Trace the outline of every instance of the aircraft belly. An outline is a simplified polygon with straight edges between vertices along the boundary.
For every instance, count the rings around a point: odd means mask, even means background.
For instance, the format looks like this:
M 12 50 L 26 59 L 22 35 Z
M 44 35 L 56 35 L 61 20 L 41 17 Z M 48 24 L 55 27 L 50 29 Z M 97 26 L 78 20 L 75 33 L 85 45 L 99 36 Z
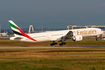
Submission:
M 28 39 L 22 39 L 19 41 L 30 42 L 38 42 L 49 41 L 49 39 L 47 38 L 36 38 L 35 40 L 37 41 L 35 41 Z
M 28 42 L 34 42 L 36 41 L 28 40 L 21 40 L 19 41 Z
M 41 39 L 37 39 L 36 38 L 37 42 L 49 41 L 49 39 L 47 38 L 42 38 Z
M 97 36 L 97 34 L 90 34 L 92 35 L 88 34 L 90 35 L 83 35 L 83 37 L 90 37 Z

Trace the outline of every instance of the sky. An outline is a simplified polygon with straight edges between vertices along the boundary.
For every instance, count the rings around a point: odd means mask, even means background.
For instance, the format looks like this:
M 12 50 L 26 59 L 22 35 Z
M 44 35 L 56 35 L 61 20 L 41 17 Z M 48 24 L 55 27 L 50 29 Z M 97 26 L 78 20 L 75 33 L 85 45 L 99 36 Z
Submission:
M 79 25 L 83 26 L 88 25 L 104 25 L 105 21 L 105 0 L 1 0 L 0 3 L 0 17 L 1 27 L 4 28 L 10 28 L 8 21 L 8 20 L 12 20 L 20 27 L 24 28 L 28 28 L 30 24 L 34 26 L 34 28 L 38 28 L 40 29 L 42 24 L 43 24 L 43 28 L 67 28 L 68 25 Z

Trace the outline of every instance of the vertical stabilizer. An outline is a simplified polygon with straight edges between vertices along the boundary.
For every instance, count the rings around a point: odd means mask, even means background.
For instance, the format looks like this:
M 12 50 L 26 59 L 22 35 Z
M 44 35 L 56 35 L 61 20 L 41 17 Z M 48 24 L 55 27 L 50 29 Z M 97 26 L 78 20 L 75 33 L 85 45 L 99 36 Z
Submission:
M 12 30 L 15 36 L 23 36 L 19 30 L 20 28 L 11 20 L 9 20 L 9 23 Z
M 9 20 L 9 23 L 12 30 L 16 38 L 17 37 L 23 36 L 31 40 L 36 41 L 36 40 L 31 37 L 23 32 L 12 20 Z

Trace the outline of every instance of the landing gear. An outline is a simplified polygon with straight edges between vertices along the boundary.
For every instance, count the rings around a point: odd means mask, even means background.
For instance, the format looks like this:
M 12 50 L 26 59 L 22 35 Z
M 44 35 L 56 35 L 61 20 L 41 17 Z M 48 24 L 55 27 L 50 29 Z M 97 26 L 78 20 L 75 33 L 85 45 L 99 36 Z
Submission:
M 73 40 L 74 42 L 76 41 L 74 40 Z
M 96 37 L 96 41 L 98 41 L 98 37 Z
M 96 41 L 98 41 L 98 38 L 96 38 Z
M 67 43 L 63 42 L 59 44 L 61 46 L 66 44 Z
M 59 45 L 61 46 L 67 44 L 65 42 L 61 42 Z M 57 43 L 53 41 L 53 43 L 49 44 L 52 46 L 57 44 Z
M 53 43 L 49 44 L 52 46 L 57 44 L 57 43 L 53 41 Z

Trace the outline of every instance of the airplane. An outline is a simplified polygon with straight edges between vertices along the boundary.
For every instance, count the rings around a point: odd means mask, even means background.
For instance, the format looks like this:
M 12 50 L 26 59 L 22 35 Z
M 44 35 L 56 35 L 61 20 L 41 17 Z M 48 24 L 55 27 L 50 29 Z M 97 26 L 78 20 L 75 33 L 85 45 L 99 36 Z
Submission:
M 7 32 L 1 33 L 0 33 L 2 37 L 8 37 L 8 35 L 7 35 L 9 30 L 5 31 Z
M 12 30 L 15 36 L 14 37 L 10 37 L 10 40 L 24 41 L 27 42 L 39 42 L 50 41 L 53 43 L 49 44 L 52 46 L 57 44 L 57 42 L 61 42 L 59 45 L 61 46 L 67 43 L 64 42 L 68 39 L 72 39 L 74 41 L 82 41 L 84 37 L 96 37 L 96 40 L 98 40 L 98 37 L 102 36 L 103 32 L 101 29 L 97 28 L 86 28 L 78 29 L 64 30 L 55 31 L 45 32 L 35 33 L 31 33 L 27 34 L 22 31 L 12 20 L 9 20 L 9 23 Z

